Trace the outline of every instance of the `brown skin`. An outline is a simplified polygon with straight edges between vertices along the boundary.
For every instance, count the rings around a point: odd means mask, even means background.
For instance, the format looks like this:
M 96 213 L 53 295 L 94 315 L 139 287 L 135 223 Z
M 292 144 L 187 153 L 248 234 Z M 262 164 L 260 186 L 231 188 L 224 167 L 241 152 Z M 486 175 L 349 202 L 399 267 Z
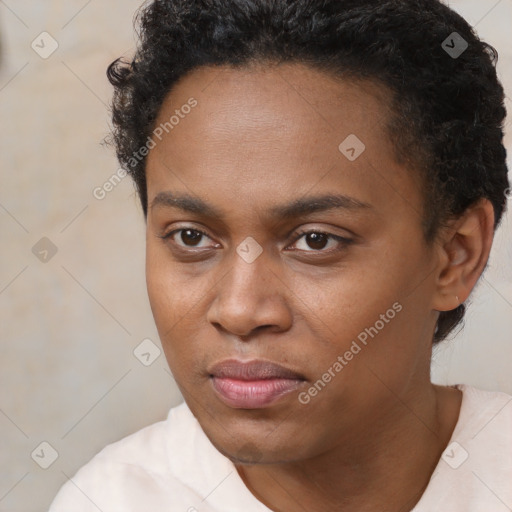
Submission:
M 386 98 L 369 82 L 357 84 L 339 80 L 297 63 L 277 67 L 201 68 L 184 77 L 169 94 L 160 111 L 157 123 L 164 122 L 192 96 L 199 103 L 148 155 L 147 279 L 149 298 L 168 363 L 188 405 L 215 447 L 232 460 L 253 495 L 274 511 L 408 511 L 418 501 L 454 429 L 460 409 L 461 393 L 454 388 L 435 386 L 430 382 L 431 342 L 439 312 L 452 309 L 467 298 L 486 264 L 493 237 L 493 209 L 485 199 L 441 232 L 436 243 L 426 244 L 422 227 L 422 201 L 420 175 L 397 164 L 382 123 L 388 116 Z M 305 376 L 303 387 L 263 409 L 235 409 L 222 403 L 212 389 L 209 372 L 214 363 L 228 358 L 273 360 Z M 297 394 L 310 388 L 346 351 L 358 334 L 374 324 L 397 301 L 404 308 L 307 404 L 300 403 Z M 298 198 L 339 193 L 370 205 L 365 208 L 328 210 L 281 219 L 270 217 L 270 209 Z M 221 210 L 222 218 L 151 203 L 160 192 L 187 193 Z M 363 154 L 351 163 L 337 148 L 349 134 L 355 134 L 367 145 Z M 263 253 L 250 265 L 237 254 L 236 247 L 249 235 L 263 247 Z M 331 238 L 316 243 L 298 235 L 299 228 L 342 236 L 353 241 L 345 245 Z M 160 237 L 180 228 L 198 229 L 208 234 L 199 239 L 180 231 L 165 241 Z

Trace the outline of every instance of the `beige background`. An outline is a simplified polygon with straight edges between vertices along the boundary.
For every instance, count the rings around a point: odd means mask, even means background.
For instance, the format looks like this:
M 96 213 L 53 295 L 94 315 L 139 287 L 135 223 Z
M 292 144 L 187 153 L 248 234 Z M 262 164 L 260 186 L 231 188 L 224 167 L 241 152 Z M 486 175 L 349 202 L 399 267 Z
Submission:
M 119 169 L 111 150 L 99 144 L 109 129 L 108 101 L 112 92 L 104 74 L 108 64 L 120 55 L 130 55 L 135 44 L 131 20 L 140 0 L 56 0 L 52 1 L 0 0 L 0 32 L 2 52 L 0 71 L 1 162 L 0 221 L 1 242 L 0 291 L 1 380 L 0 399 L 0 511 L 45 511 L 61 484 L 103 446 L 165 416 L 169 408 L 181 400 L 162 354 L 153 361 L 156 348 L 150 348 L 152 365 L 144 366 L 132 352 L 145 338 L 159 344 L 148 303 L 144 279 L 144 223 L 132 183 L 126 177 L 100 201 L 92 193 Z M 433 365 L 434 379 L 443 383 L 462 382 L 512 393 L 511 363 L 512 359 L 512 250 L 511 217 L 509 213 L 497 235 L 489 269 L 475 293 L 464 331 L 437 351 Z M 509 96 L 512 90 L 512 0 L 468 1 L 451 2 L 500 53 L 498 71 Z M 32 40 L 41 46 L 42 31 L 47 31 L 60 45 L 49 58 L 43 59 L 31 48 Z M 31 250 L 45 236 L 57 247 L 57 253 L 44 263 Z M 49 469 L 42 469 L 31 457 L 42 464 L 50 461 L 52 450 L 40 442 L 48 442 L 59 455 Z M 509 122 L 506 142 L 512 156 L 512 141 Z M 50 48 L 50 39 L 44 39 L 44 52 Z

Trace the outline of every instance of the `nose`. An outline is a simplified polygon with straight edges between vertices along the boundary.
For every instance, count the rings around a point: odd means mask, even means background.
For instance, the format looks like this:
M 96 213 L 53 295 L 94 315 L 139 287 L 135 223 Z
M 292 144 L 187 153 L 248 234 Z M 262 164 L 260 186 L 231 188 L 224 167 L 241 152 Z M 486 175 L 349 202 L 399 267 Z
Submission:
M 263 253 L 252 264 L 245 261 L 235 253 L 232 267 L 217 284 L 216 295 L 207 313 L 207 320 L 217 328 L 234 335 L 245 341 L 249 341 L 252 335 L 266 329 L 272 332 L 280 332 L 288 330 L 291 326 L 292 316 L 287 298 L 291 293 L 285 282 L 279 277 L 277 269 L 271 267 Z

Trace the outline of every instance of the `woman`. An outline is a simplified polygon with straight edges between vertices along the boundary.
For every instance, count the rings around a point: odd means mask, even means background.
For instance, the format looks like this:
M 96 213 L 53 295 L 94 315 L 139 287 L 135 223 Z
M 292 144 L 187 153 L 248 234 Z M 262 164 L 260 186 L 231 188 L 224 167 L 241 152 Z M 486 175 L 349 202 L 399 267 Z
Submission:
M 464 386 L 436 386 L 430 380 L 430 352 L 463 320 L 464 304 L 486 266 L 494 233 L 505 209 L 508 187 L 502 127 L 505 115 L 503 90 L 495 74 L 496 51 L 478 38 L 465 20 L 437 0 L 281 1 L 273 0 L 165 0 L 149 3 L 140 16 L 141 39 L 133 62 L 114 61 L 107 73 L 116 90 L 113 103 L 114 140 L 119 160 L 135 180 L 147 224 L 147 283 L 150 302 L 165 354 L 186 403 L 172 409 L 166 419 L 105 448 L 62 488 L 50 511 L 331 511 L 504 511 L 512 508 L 512 397 Z

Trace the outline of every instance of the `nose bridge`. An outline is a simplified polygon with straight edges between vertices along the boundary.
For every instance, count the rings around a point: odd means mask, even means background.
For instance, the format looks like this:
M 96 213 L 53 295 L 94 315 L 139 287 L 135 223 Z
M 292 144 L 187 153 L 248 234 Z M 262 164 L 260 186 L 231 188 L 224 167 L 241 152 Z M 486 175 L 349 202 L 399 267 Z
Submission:
M 208 318 L 210 322 L 221 326 L 226 330 L 241 336 L 246 336 L 259 327 L 266 326 L 272 326 L 280 330 L 288 328 L 291 318 L 284 296 L 276 287 L 276 278 L 271 268 L 271 262 L 261 250 L 255 251 L 256 247 L 250 240 L 239 244 L 233 256 L 230 269 L 218 285 L 216 298 L 208 314 Z
M 255 300 L 260 300 L 260 295 L 271 289 L 269 275 L 269 261 L 261 246 L 253 239 L 246 239 L 237 246 L 235 255 L 233 254 L 231 271 L 229 273 L 225 285 L 229 288 L 228 294 L 234 298 L 243 298 L 248 301 L 252 296 Z

